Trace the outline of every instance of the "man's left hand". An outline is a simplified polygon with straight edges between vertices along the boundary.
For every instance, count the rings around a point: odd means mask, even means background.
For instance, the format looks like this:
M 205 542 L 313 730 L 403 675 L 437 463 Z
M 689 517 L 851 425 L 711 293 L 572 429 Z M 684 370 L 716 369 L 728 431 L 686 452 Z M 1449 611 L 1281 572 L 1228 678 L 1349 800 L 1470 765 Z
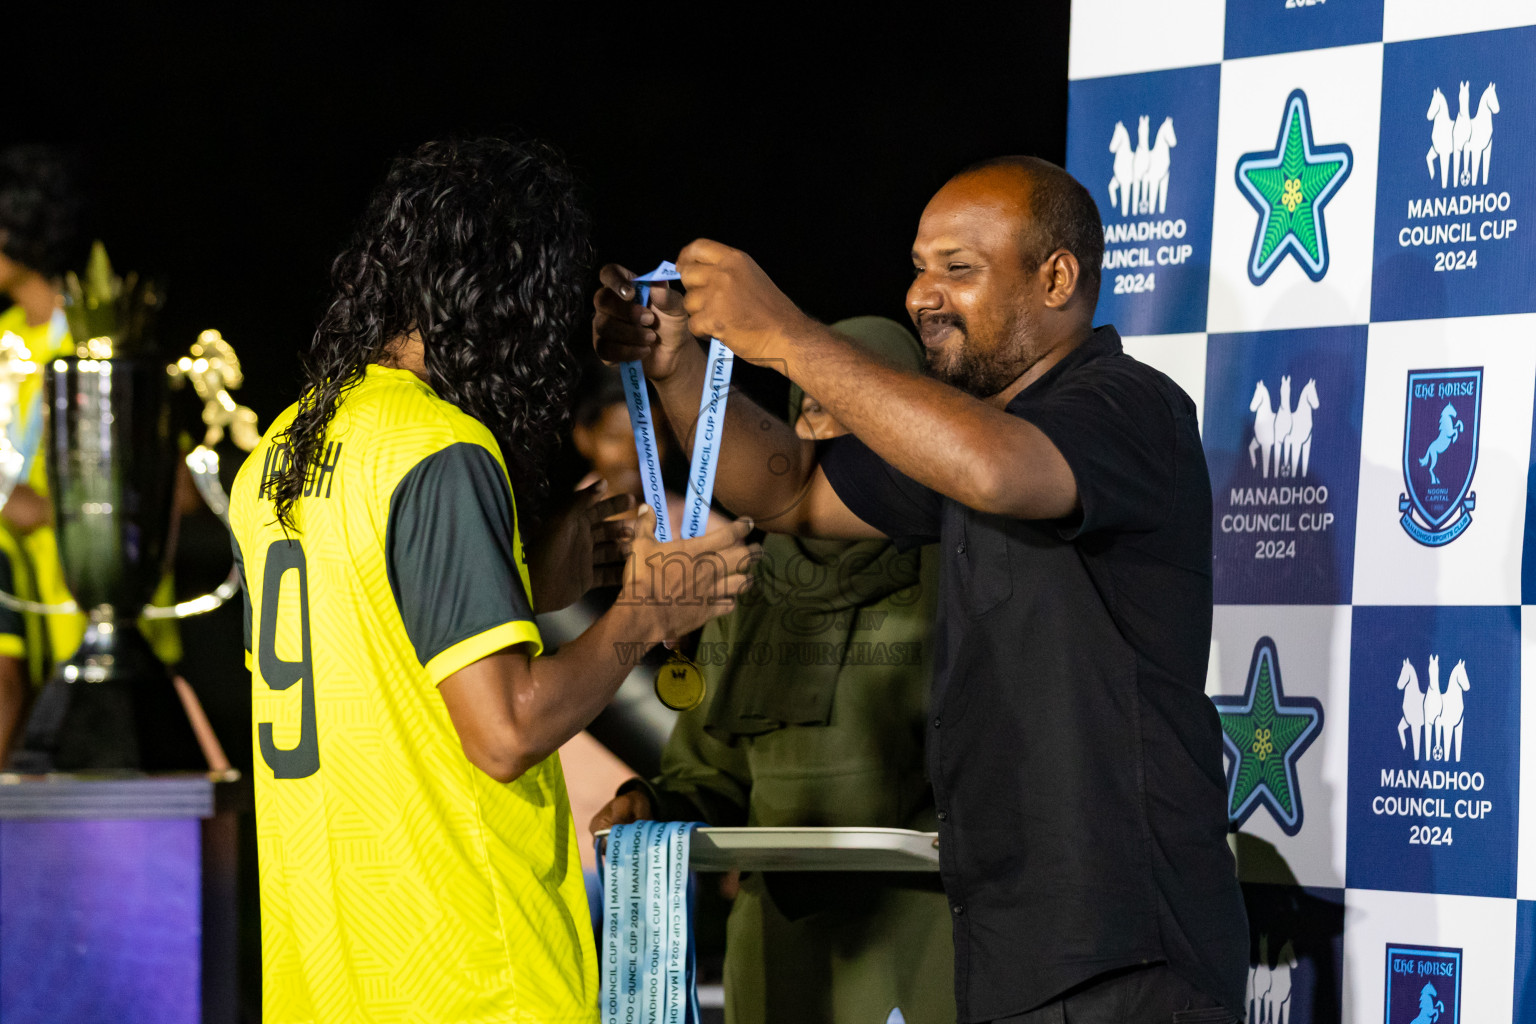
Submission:
M 621 584 L 633 537 L 633 527 L 629 519 L 610 521 L 614 517 L 635 508 L 636 499 L 628 493 L 605 498 L 606 482 L 601 479 L 575 493 L 574 500 L 550 519 L 528 556 L 535 611 L 548 613 L 568 606 L 594 587 Z
M 683 306 L 690 316 L 689 329 L 695 336 L 717 338 L 739 356 L 755 363 L 770 362 L 783 355 L 782 345 L 797 330 L 812 323 L 746 253 L 707 239 L 698 239 L 685 248 L 676 263 L 686 292 Z

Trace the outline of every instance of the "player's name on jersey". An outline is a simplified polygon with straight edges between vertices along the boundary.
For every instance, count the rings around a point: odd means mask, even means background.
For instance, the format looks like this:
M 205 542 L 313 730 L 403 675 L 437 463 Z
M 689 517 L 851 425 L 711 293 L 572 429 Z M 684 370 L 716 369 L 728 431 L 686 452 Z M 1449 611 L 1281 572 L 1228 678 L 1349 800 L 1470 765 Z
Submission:
M 331 497 L 335 471 L 340 461 L 343 442 L 333 441 L 327 443 L 318 462 L 310 467 L 306 475 L 305 486 L 302 493 L 304 497 Z M 271 445 L 265 453 L 258 497 L 264 499 L 274 498 L 277 484 L 291 464 L 289 446 L 285 443 Z

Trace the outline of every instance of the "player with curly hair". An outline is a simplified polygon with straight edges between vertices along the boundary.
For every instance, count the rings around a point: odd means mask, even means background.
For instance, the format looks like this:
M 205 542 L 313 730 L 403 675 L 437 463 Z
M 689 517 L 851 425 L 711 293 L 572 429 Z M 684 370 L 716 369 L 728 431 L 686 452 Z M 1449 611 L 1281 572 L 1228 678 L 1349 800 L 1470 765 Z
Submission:
M 632 665 L 635 648 L 681 635 L 730 610 L 748 578 L 747 523 L 663 547 L 652 540 L 653 517 L 626 495 L 604 501 L 599 486 L 543 526 L 544 557 L 525 562 L 519 513 L 548 490 L 549 463 L 566 423 L 575 363 L 569 344 L 590 246 L 572 178 L 558 154 L 544 143 L 481 139 L 430 143 L 394 163 L 333 271 L 334 297 L 314 337 L 300 400 L 279 416 L 236 478 L 229 516 L 247 589 L 262 908 L 264 1019 L 269 1022 L 384 1020 L 565 1022 L 597 1019 L 597 968 L 580 863 L 557 749 L 603 709 Z M 619 601 L 585 633 L 548 655 L 533 616 L 570 602 L 595 583 L 623 582 Z M 654 579 L 649 567 L 678 554 L 695 561 L 691 579 Z

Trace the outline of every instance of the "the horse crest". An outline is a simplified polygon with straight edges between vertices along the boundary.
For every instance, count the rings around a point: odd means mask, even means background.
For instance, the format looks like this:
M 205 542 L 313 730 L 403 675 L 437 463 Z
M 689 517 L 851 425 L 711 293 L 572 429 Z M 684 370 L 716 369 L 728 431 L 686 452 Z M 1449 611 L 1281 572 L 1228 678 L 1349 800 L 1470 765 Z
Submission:
M 1408 377 L 1403 456 L 1405 491 L 1398 500 L 1403 529 L 1416 541 L 1427 546 L 1442 546 L 1457 538 L 1470 525 L 1477 495 L 1470 490 L 1476 468 L 1481 397 L 1482 368 L 1410 371 Z
M 1389 944 L 1387 948 L 1387 977 L 1384 1024 L 1461 1024 L 1460 1005 L 1463 950 L 1459 948 Z

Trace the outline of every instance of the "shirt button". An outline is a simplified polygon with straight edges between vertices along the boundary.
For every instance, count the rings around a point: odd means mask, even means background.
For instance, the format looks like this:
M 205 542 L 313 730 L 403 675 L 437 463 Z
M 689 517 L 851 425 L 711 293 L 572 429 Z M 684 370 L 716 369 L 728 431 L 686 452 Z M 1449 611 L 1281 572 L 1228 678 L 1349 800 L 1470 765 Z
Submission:
M 948 812 L 944 810 L 939 810 L 936 815 L 938 820 L 941 822 L 947 821 L 949 817 Z
M 941 716 L 936 716 L 933 720 L 933 727 L 938 730 L 941 726 Z
M 956 553 L 963 556 L 966 551 L 965 543 L 962 541 L 957 543 L 956 548 Z
M 954 915 L 959 916 L 964 914 L 965 908 L 963 904 L 956 904 L 952 906 L 952 911 Z

